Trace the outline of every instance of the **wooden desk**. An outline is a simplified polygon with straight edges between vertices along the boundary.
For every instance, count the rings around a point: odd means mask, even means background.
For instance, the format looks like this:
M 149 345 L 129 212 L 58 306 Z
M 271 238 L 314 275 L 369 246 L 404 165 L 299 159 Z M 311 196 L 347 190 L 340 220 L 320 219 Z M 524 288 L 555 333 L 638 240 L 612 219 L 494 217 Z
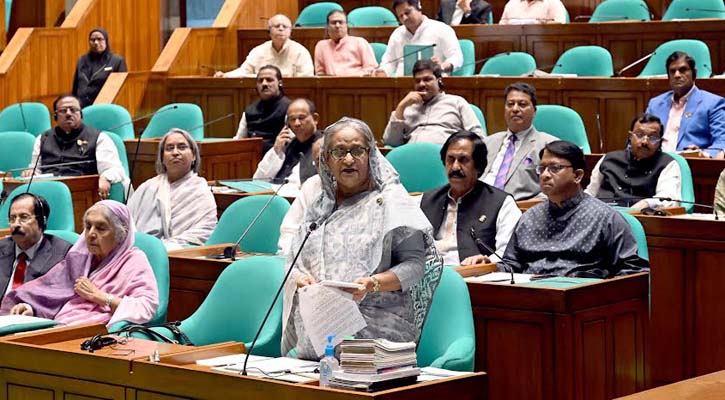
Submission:
M 73 204 L 75 231 L 80 234 L 83 230 L 83 215 L 87 209 L 100 200 L 98 193 L 98 175 L 85 175 L 87 176 L 43 178 L 42 181 L 52 180 L 61 182 L 67 185 L 70 191 Z M 10 192 L 16 187 L 27 183 L 27 180 L 15 179 L 10 178 L 3 181 L 4 189 Z M 42 180 L 33 180 L 37 182 Z
M 653 389 L 620 398 L 617 400 L 658 400 L 667 399 L 690 400 L 713 400 L 725 398 L 725 370 L 713 373 Z
M 10 235 L 10 229 L 8 228 L 2 228 L 4 229 L 0 229 L 0 239 L 3 238 L 4 238 Z
M 685 379 L 725 369 L 725 315 L 722 310 L 725 273 L 722 262 L 725 257 L 725 222 L 637 215 L 638 219 L 643 225 L 647 238 L 651 268 L 651 308 L 649 366 L 653 386 L 676 382 Z
M 486 370 L 489 377 L 488 399 L 607 399 L 636 392 L 646 387 L 644 344 L 648 298 L 648 273 L 642 273 L 595 283 L 560 289 L 493 283 L 468 283 L 473 310 L 476 333 L 476 371 Z
M 294 384 L 212 371 L 208 368 L 196 366 L 195 360 L 230 354 L 238 354 L 244 350 L 243 344 L 227 343 L 198 347 L 172 345 L 136 339 L 91 353 L 80 350 L 80 342 L 98 333 L 105 332 L 104 326 L 99 324 L 34 333 L 0 340 L 0 399 L 103 399 L 126 400 L 173 399 L 247 399 L 270 398 L 370 400 L 375 399 L 410 399 L 433 398 L 453 395 L 458 399 L 485 399 L 478 389 L 486 386 L 486 374 L 475 373 L 433 382 L 411 385 L 391 390 L 369 393 L 319 388 L 316 382 L 308 384 Z M 161 364 L 146 361 L 156 348 L 161 354 Z
M 201 155 L 201 168 L 200 175 L 209 180 L 251 178 L 262 156 L 262 138 L 250 138 L 239 140 L 228 139 L 224 140 L 205 140 L 198 143 Z M 148 179 L 156 176 L 155 163 L 157 158 L 159 139 L 141 139 L 138 152 L 138 157 L 132 179 L 132 183 L 136 187 Z M 127 153 L 129 168 L 133 162 L 137 140 L 124 140 Z

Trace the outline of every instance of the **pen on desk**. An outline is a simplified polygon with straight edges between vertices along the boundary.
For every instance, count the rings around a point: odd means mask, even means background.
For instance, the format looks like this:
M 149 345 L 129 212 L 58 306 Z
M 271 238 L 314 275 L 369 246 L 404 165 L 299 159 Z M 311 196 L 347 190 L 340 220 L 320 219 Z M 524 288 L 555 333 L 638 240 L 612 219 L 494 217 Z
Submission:
M 548 274 L 544 274 L 546 275 L 535 275 L 530 277 L 530 281 L 534 281 L 541 280 L 545 279 L 558 277 L 558 275 Z

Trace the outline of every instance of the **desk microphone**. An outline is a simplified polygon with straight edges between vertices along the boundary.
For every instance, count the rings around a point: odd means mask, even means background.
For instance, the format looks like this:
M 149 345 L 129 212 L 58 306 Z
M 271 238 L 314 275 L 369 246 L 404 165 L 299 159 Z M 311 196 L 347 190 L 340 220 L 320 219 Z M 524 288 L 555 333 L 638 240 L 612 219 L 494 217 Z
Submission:
M 132 124 L 141 120 L 146 119 L 155 115 L 159 113 L 162 113 L 173 109 L 177 109 L 178 107 L 177 105 L 173 105 L 173 106 L 166 108 L 161 109 L 151 113 L 146 114 L 136 118 L 129 121 L 124 122 L 110 128 L 104 129 L 106 131 L 114 131 L 114 130 L 130 124 Z
M 248 360 L 257 341 L 268 318 L 271 313 L 278 298 L 285 285 L 286 282 L 294 266 L 297 261 L 306 242 L 312 232 L 318 228 L 318 222 L 313 222 L 309 224 L 308 230 L 303 239 L 288 270 L 285 275 L 273 300 L 251 344 L 249 349 L 246 349 L 246 354 L 241 374 L 246 376 L 247 374 L 246 369 Z
M 710 205 L 695 202 L 691 201 L 687 201 L 679 199 L 676 199 L 668 197 L 660 197 L 654 196 L 656 197 L 652 197 L 652 198 L 663 201 L 680 202 L 678 203 L 690 204 L 713 210 L 713 213 L 715 217 L 715 220 L 719 220 L 719 216 L 716 208 Z
M 378 68 L 382 67 L 384 65 L 390 64 L 402 60 L 406 57 L 416 54 L 428 48 L 432 48 L 436 47 L 436 43 L 432 44 L 431 44 L 420 47 L 414 50 L 404 54 L 401 56 L 393 59 L 381 64 Z
M 613 76 L 614 77 L 621 77 L 623 72 L 624 72 L 638 65 L 647 60 L 656 54 L 656 52 L 652 52 L 633 62 L 616 72 Z
M 29 132 L 29 130 L 26 119 L 24 114 L 23 103 L 21 102 L 19 103 L 18 104 L 20 113 L 23 125 L 23 129 L 25 132 Z
M 190 134 L 194 131 L 201 128 L 204 128 L 210 125 L 225 119 L 227 119 L 235 115 L 233 112 L 218 118 L 212 120 L 202 124 L 196 126 L 192 128 L 188 131 Z
M 223 251 L 224 258 L 229 258 L 233 261 L 235 261 L 236 250 L 239 245 L 249 232 L 266 209 L 271 203 L 273 199 L 277 196 L 282 187 L 290 181 L 285 178 L 281 185 L 277 189 L 270 197 L 253 219 L 239 238 L 235 243 L 234 246 L 229 247 L 225 247 Z
M 605 20 L 615 21 L 616 20 L 633 20 L 633 19 L 626 15 L 597 15 L 598 18 L 601 18 Z M 574 18 L 575 21 L 586 19 L 587 20 L 591 19 L 594 15 L 579 15 Z M 642 19 L 640 19 L 640 21 L 645 21 Z
M 700 8 L 685 8 L 684 11 L 690 12 L 695 11 L 707 12 L 724 13 L 725 15 L 725 10 L 716 9 Z
M 461 65 L 461 67 L 455 69 L 454 71 L 457 71 L 471 65 L 477 65 L 481 63 L 484 63 L 489 60 L 500 56 L 510 55 L 512 53 L 510 52 L 502 52 L 504 53 L 500 53 L 490 56 L 486 57 Z
M 470 233 L 472 238 L 476 244 L 479 248 L 479 252 L 481 247 L 482 247 L 491 254 L 496 255 L 499 259 L 501 264 L 505 266 L 510 272 L 511 276 L 510 284 L 515 284 L 514 271 L 512 267 L 507 263 L 504 260 L 499 254 L 497 254 L 495 250 L 491 248 L 480 239 L 475 232 L 475 228 L 471 227 Z
M 83 164 L 97 162 L 94 160 L 83 160 L 85 161 L 80 161 L 60 163 L 44 165 L 42 168 L 56 167 L 63 166 Z M 6 170 L 6 172 L 14 172 L 27 170 L 32 168 L 23 167 L 25 168 L 15 168 Z M 32 169 L 33 173 L 30 178 L 35 175 L 36 168 L 40 159 L 39 155 Z

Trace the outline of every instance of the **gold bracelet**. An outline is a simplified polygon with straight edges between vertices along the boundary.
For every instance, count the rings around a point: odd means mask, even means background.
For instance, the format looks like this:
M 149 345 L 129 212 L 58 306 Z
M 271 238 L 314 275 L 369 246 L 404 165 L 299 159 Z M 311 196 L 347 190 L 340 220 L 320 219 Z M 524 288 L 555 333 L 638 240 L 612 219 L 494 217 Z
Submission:
M 379 292 L 380 290 L 380 283 L 378 279 L 374 276 L 371 276 L 370 279 L 372 280 L 373 284 L 373 292 Z

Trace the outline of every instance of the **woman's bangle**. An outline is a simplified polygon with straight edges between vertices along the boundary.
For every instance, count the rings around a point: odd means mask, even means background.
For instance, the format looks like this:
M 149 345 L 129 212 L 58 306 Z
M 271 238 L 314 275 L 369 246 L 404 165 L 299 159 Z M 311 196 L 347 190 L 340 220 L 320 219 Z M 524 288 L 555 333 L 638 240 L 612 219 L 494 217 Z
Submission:
M 111 308 L 112 302 L 114 298 L 112 294 L 106 294 L 105 300 L 104 303 L 107 307 Z
M 379 292 L 380 290 L 380 282 L 374 275 L 369 278 L 371 279 L 373 283 L 373 287 L 372 291 L 375 292 Z

